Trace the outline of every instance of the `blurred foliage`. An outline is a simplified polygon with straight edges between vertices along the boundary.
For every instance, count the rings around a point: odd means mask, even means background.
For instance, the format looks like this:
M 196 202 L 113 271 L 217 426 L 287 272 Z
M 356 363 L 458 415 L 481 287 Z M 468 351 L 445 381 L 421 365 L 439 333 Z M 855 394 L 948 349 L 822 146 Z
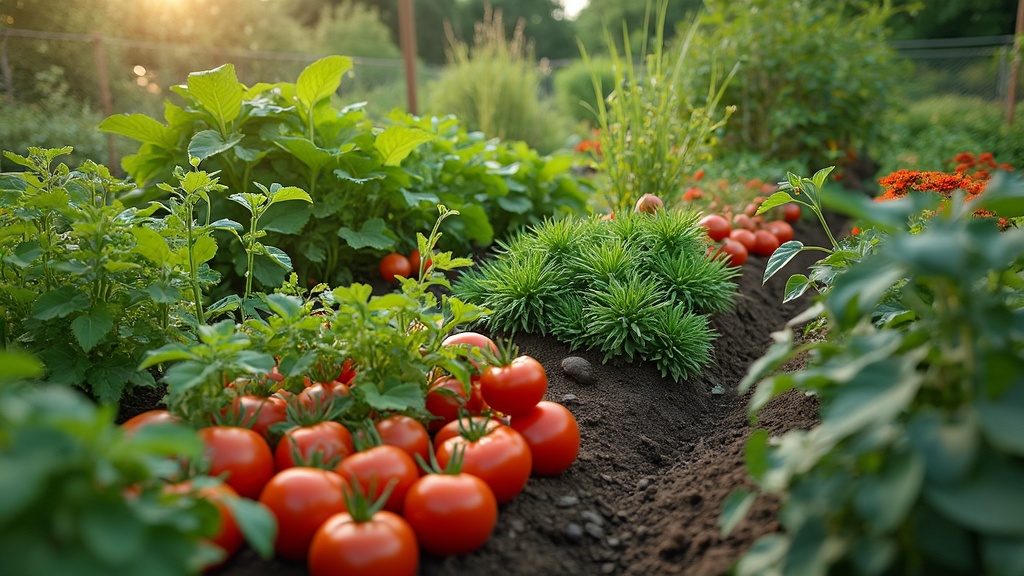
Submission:
M 738 106 L 725 131 L 722 146 L 729 151 L 748 150 L 781 160 L 798 160 L 810 166 L 833 163 L 850 148 L 855 150 L 878 137 L 885 128 L 877 119 L 892 102 L 893 87 L 898 77 L 894 51 L 888 47 L 886 25 L 893 12 L 890 7 L 867 2 L 856 4 L 863 9 L 856 15 L 845 14 L 826 3 L 780 0 L 707 1 L 701 20 L 703 33 L 695 38 L 693 52 L 699 85 L 706 85 L 714 61 L 740 64 L 740 71 L 727 88 L 722 104 Z
M 428 108 L 436 114 L 455 114 L 471 130 L 480 130 L 488 137 L 495 137 L 505 140 L 519 140 L 543 151 L 549 151 L 560 146 L 566 133 L 566 124 L 540 97 L 540 75 L 522 25 L 517 25 L 511 37 L 507 36 L 501 13 L 493 13 L 477 24 L 472 46 L 450 35 L 449 64 L 431 89 L 432 98 Z

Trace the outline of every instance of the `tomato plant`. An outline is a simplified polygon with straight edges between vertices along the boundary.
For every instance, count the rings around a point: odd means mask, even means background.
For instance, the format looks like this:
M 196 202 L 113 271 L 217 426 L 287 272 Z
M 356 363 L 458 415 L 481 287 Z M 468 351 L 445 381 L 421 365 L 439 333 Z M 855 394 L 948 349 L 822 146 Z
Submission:
M 521 415 L 516 415 L 511 418 L 509 426 L 521 434 L 529 447 L 532 455 L 532 474 L 543 476 L 553 476 L 563 473 L 576 459 L 580 444 L 580 435 L 577 421 L 571 412 L 561 404 L 548 401 L 542 401 L 530 411 Z
M 433 447 L 436 451 L 442 443 L 450 438 L 461 436 L 461 431 L 465 428 L 476 426 L 486 426 L 487 432 L 498 426 L 504 426 L 505 423 L 495 418 L 481 415 L 477 416 L 462 416 L 446 424 L 442 427 L 434 434 L 433 443 Z
M 450 438 L 443 442 L 437 450 L 436 459 L 441 466 L 446 466 L 456 449 L 464 450 L 461 468 L 462 472 L 479 477 L 488 484 L 499 504 L 510 501 L 522 491 L 530 475 L 532 467 L 532 457 L 528 444 L 518 432 L 506 426 L 488 427 L 485 422 L 481 427 L 474 425 L 459 436 Z
M 305 560 L 314 534 L 327 519 L 333 515 L 346 510 L 344 498 L 344 480 L 335 472 L 316 468 L 302 467 L 291 467 L 274 475 L 259 496 L 259 502 L 266 506 L 277 519 L 278 532 L 273 546 L 279 556 L 296 561 Z
M 291 467 L 306 464 L 322 464 L 333 466 L 354 451 L 352 435 L 344 425 L 333 421 L 325 421 L 307 426 L 299 426 L 286 431 L 278 444 L 274 454 L 274 461 L 278 471 Z
M 383 257 L 379 264 L 379 271 L 383 279 L 389 282 L 397 282 L 397 276 L 408 278 L 412 276 L 413 269 L 411 263 L 407 257 L 398 253 L 390 253 Z
M 213 426 L 198 430 L 198 435 L 206 446 L 205 458 L 209 465 L 208 473 L 212 476 L 225 475 L 225 482 L 241 496 L 253 499 L 257 498 L 264 486 L 274 474 L 274 459 L 267 441 L 257 433 L 250 429 L 230 426 Z

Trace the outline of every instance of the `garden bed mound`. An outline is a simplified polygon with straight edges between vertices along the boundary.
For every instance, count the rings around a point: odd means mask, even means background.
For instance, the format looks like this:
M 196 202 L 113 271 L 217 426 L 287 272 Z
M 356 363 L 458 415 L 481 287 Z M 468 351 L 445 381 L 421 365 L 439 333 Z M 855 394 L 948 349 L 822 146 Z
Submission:
M 723 502 L 734 489 L 751 486 L 743 462 L 744 440 L 759 426 L 778 434 L 791 428 L 807 428 L 816 422 L 817 407 L 814 399 L 793 391 L 776 399 L 763 412 L 755 427 L 746 415 L 747 397 L 738 397 L 734 390 L 751 362 L 762 355 L 771 341 L 770 336 L 808 304 L 806 300 L 781 305 L 787 274 L 804 270 L 815 259 L 804 253 L 764 287 L 761 281 L 767 258 L 751 257 L 743 267 L 735 310 L 712 319 L 719 336 L 714 345 L 714 363 L 701 375 L 679 383 L 662 378 L 652 364 L 642 362 L 601 364 L 599 354 L 572 350 L 552 338 L 533 334 L 516 335 L 521 351 L 541 361 L 550 379 L 547 399 L 564 404 L 576 415 L 581 431 L 581 448 L 577 462 L 560 477 L 531 479 L 521 495 L 501 507 L 495 534 L 481 550 L 462 557 L 422 557 L 420 575 L 478 576 L 490 574 L 521 575 L 666 574 L 709 575 L 724 573 L 760 535 L 778 530 L 777 503 L 762 497 L 728 538 L 721 537 L 718 522 Z M 304 565 L 282 560 L 263 561 L 248 548 L 215 573 L 221 576 L 306 576 Z M 580 356 L 592 364 L 597 381 L 580 385 L 566 375 L 560 364 L 566 356 Z M 796 238 L 823 246 L 827 241 L 816 223 L 800 221 Z M 714 386 L 721 385 L 727 393 L 712 394 Z

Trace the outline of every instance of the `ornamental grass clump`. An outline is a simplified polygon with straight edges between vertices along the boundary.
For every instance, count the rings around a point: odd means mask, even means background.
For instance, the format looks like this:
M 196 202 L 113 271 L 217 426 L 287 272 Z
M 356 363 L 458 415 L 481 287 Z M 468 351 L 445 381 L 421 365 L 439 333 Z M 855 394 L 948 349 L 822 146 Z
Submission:
M 595 217 L 548 220 L 515 236 L 490 259 L 464 274 L 453 287 L 453 294 L 464 301 L 487 308 L 491 312 L 482 320 L 490 330 L 503 333 L 532 332 L 551 335 L 573 348 L 600 351 L 604 363 L 614 359 L 652 361 L 664 376 L 679 381 L 699 372 L 711 359 L 711 345 L 716 335 L 709 325 L 708 314 L 728 311 L 734 303 L 736 272 L 721 261 L 704 258 L 708 245 L 694 213 L 664 209 L 652 215 L 629 213 L 606 222 Z

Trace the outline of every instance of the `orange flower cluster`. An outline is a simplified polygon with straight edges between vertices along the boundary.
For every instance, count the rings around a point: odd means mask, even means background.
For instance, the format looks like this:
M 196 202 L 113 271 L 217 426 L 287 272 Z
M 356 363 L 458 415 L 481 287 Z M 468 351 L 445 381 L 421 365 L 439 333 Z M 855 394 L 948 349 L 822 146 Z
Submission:
M 991 153 L 983 153 L 976 157 L 972 153 L 964 152 L 954 157 L 955 170 L 952 174 L 943 172 L 933 171 L 924 172 L 911 170 L 899 170 L 878 180 L 884 189 L 882 194 L 874 200 L 885 201 L 903 197 L 912 192 L 934 192 L 950 199 L 954 190 L 960 189 L 966 193 L 964 201 L 972 200 L 982 193 L 991 175 L 989 169 L 1014 170 L 1009 164 L 997 165 Z M 974 214 L 979 217 L 995 217 L 996 215 L 986 210 L 978 210 Z M 998 218 L 999 229 L 1006 229 L 1010 224 L 1005 218 Z
M 598 156 L 601 156 L 601 143 L 597 140 L 583 140 L 576 145 L 574 149 L 576 153 L 585 153 L 593 150 Z

